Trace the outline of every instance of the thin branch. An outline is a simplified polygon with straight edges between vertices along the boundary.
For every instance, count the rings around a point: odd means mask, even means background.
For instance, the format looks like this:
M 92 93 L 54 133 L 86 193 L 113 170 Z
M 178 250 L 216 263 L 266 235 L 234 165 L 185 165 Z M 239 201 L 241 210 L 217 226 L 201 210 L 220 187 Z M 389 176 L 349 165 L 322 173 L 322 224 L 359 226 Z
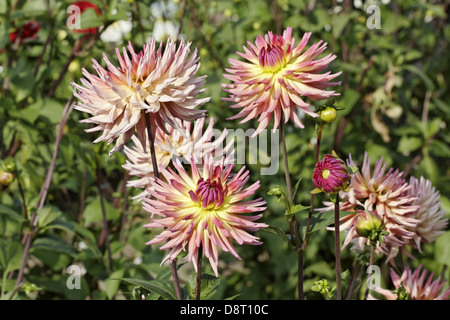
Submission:
M 53 152 L 52 159 L 39 195 L 40 199 L 37 205 L 37 211 L 31 216 L 30 221 L 30 230 L 23 236 L 22 242 L 24 245 L 24 250 L 19 270 L 18 277 L 16 281 L 16 286 L 20 286 L 22 282 L 26 264 L 34 233 L 35 229 L 37 225 L 38 219 L 37 213 L 39 213 L 43 207 L 45 203 L 50 185 L 55 165 L 60 143 L 63 135 L 65 125 L 73 108 L 73 103 L 75 98 L 76 97 L 72 96 L 67 103 L 65 107 L 59 124 L 59 128 L 55 143 L 55 147 Z

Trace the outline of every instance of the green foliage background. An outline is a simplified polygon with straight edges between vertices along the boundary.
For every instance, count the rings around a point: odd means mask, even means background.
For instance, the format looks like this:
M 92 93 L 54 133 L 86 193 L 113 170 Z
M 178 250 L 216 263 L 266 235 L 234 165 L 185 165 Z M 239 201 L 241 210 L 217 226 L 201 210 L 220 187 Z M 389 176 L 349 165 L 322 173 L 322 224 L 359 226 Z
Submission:
M 222 76 L 230 58 L 239 58 L 235 51 L 242 51 L 242 46 L 269 31 L 280 33 L 287 27 L 293 27 L 297 43 L 305 31 L 313 33 L 309 45 L 322 39 L 329 44 L 325 54 L 333 53 L 338 56 L 329 67 L 332 72 L 343 71 L 337 104 L 345 108 L 334 123 L 324 127 L 321 154 L 328 153 L 333 149 L 344 159 L 350 154 L 360 164 L 366 151 L 373 163 L 382 156 L 389 165 L 416 177 L 425 176 L 440 191 L 442 206 L 450 217 L 449 141 L 449 50 L 450 28 L 447 1 L 383 1 L 376 3 L 380 11 L 381 29 L 369 29 L 366 24 L 371 14 L 366 12 L 368 2 L 279 0 L 171 1 L 175 9 L 163 11 L 163 17 L 156 18 L 152 1 L 92 0 L 103 11 L 100 17 L 86 14 L 82 16 L 82 27 L 101 27 L 132 17 L 133 29 L 118 43 L 108 43 L 98 40 L 91 46 L 86 42 L 80 55 L 71 58 L 74 46 L 84 34 L 72 33 L 66 26 L 68 1 L 42 0 L 2 0 L 0 4 L 0 93 L 0 149 L 3 168 L 13 161 L 16 168 L 17 179 L 8 186 L 0 186 L 0 251 L 1 297 L 6 300 L 13 294 L 24 248 L 21 239 L 29 229 L 29 217 L 36 212 L 42 186 L 50 164 L 64 107 L 72 94 L 71 82 L 79 83 L 82 67 L 93 72 L 91 58 L 100 62 L 103 51 L 115 62 L 114 48 L 125 46 L 129 40 L 138 49 L 150 35 L 157 19 L 170 20 L 181 29 L 183 37 L 199 50 L 201 67 L 197 75 L 207 75 L 205 96 L 213 97 L 206 107 L 219 128 L 252 128 L 256 123 L 241 125 L 225 118 L 233 115 L 220 85 L 228 81 Z M 97 136 L 83 132 L 88 126 L 78 122 L 86 116 L 76 111 L 71 113 L 65 126 L 45 205 L 37 214 L 39 222 L 34 234 L 27 265 L 24 284 L 14 297 L 22 299 L 135 299 L 142 292 L 149 298 L 167 298 L 169 273 L 166 266 L 159 266 L 164 254 L 158 247 L 144 245 L 157 233 L 141 227 L 149 220 L 149 214 L 130 198 L 137 192 L 125 187 L 128 176 L 122 166 L 126 159 L 120 151 L 108 157 L 109 145 L 91 143 Z M 221 252 L 220 279 L 209 277 L 205 280 L 204 298 L 267 299 L 296 299 L 297 257 L 282 237 L 266 232 L 258 232 L 264 245 L 237 247 L 243 261 Z M 313 120 L 306 118 L 303 130 L 288 124 L 287 143 L 290 171 L 294 184 L 302 178 L 295 203 L 309 206 L 316 132 Z M 310 289 L 314 281 L 324 278 L 334 285 L 333 233 L 322 229 L 314 233 L 305 256 L 305 291 L 307 299 L 324 299 Z M 434 243 L 424 245 L 423 252 L 413 251 L 416 260 L 404 258 L 402 262 L 416 268 L 419 264 L 450 281 L 449 230 Z M 266 193 L 275 185 L 284 186 L 283 165 L 276 176 L 260 176 L 259 165 L 250 165 L 251 181 L 262 180 L 259 195 L 269 203 L 262 221 L 288 232 L 284 204 Z M 42 23 L 37 39 L 22 43 L 16 50 L 9 41 L 9 33 L 31 19 Z M 102 189 L 108 221 L 113 265 L 109 268 L 98 186 Z M 69 290 L 66 285 L 68 265 L 82 265 L 81 290 Z M 187 293 L 192 291 L 192 265 L 187 262 L 178 269 Z M 347 249 L 341 253 L 346 280 L 354 266 L 356 254 Z M 383 276 L 383 287 L 392 287 L 388 277 L 389 267 L 380 259 Z M 318 195 L 316 206 L 326 199 Z M 212 273 L 205 262 L 205 273 Z M 24 213 L 24 204 L 28 211 L 28 219 Z

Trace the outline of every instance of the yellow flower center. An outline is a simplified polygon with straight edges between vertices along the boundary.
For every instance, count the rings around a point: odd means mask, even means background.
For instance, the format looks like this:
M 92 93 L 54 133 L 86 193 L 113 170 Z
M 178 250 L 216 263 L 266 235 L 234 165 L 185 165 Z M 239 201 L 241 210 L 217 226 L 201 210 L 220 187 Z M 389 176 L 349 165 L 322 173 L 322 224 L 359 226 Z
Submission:
M 270 44 L 266 47 L 262 48 L 259 54 L 259 63 L 261 67 L 264 72 L 276 73 L 285 67 L 286 63 L 285 52 L 283 48 L 279 45 L 270 45 Z
M 324 179 L 328 179 L 328 177 L 329 177 L 331 173 L 329 169 L 324 169 L 322 172 L 322 176 Z

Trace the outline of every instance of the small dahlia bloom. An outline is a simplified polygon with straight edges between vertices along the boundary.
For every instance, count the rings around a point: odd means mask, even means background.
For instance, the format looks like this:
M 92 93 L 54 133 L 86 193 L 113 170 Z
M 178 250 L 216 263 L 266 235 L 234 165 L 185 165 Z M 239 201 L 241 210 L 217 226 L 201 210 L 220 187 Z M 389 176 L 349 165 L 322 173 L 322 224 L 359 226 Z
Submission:
M 91 74 L 83 67 L 82 72 L 85 77 L 81 79 L 82 85 L 73 83 L 75 90 L 74 94 L 80 101 L 74 108 L 80 111 L 89 113 L 93 116 L 80 122 L 87 123 L 92 123 L 96 126 L 85 131 L 89 132 L 102 131 L 102 135 L 93 142 L 107 141 L 109 145 L 115 140 L 115 145 L 110 154 L 121 148 L 135 133 L 143 145 L 146 143 L 146 121 L 144 113 L 148 113 L 154 137 L 157 127 L 169 134 L 166 124 L 172 127 L 179 128 L 176 119 L 192 121 L 204 116 L 204 110 L 194 109 L 210 99 L 195 97 L 205 89 L 200 89 L 205 77 L 194 77 L 199 67 L 196 49 L 189 59 L 190 43 L 186 44 L 182 40 L 178 47 L 173 40 L 167 41 L 164 49 L 162 41 L 157 50 L 155 40 L 151 39 L 147 45 L 144 44 L 142 51 L 136 53 L 130 43 L 122 51 L 123 55 L 116 49 L 119 67 L 112 64 L 104 53 L 103 58 L 108 69 L 103 68 L 97 61 L 93 59 L 93 66 L 98 75 Z
M 42 24 L 35 21 L 31 21 L 26 23 L 21 27 L 15 30 L 14 32 L 10 33 L 9 38 L 11 43 L 15 43 L 17 39 L 18 43 L 22 43 L 26 40 L 32 39 L 36 39 L 38 31 L 40 30 L 41 25 Z
M 445 211 L 441 209 L 440 194 L 432 185 L 431 181 L 421 177 L 420 180 L 413 177 L 411 177 L 409 183 L 411 187 L 408 191 L 408 195 L 417 198 L 413 201 L 413 205 L 417 205 L 418 207 L 414 217 L 419 221 L 415 228 L 411 231 L 414 231 L 413 241 L 412 245 L 416 247 L 421 251 L 421 243 L 427 243 L 434 242 L 438 236 L 444 233 L 448 223 L 448 219 L 444 218 Z
M 205 155 L 211 155 L 218 158 L 226 155 L 226 161 L 232 161 L 233 153 L 228 153 L 232 143 L 224 146 L 227 130 L 223 130 L 221 134 L 217 137 L 214 136 L 214 120 L 210 117 L 210 121 L 204 132 L 203 129 L 205 118 L 201 118 L 193 122 L 176 120 L 183 131 L 181 131 L 167 125 L 168 135 L 157 127 L 155 141 L 155 153 L 158 166 L 166 167 L 175 159 L 179 159 L 188 164 L 192 156 L 196 165 L 200 165 Z M 127 186 L 145 190 L 134 198 L 139 200 L 148 195 L 146 188 L 151 188 L 150 180 L 154 180 L 154 173 L 151 156 L 150 147 L 148 141 L 144 147 L 135 135 L 132 139 L 134 143 L 133 147 L 124 146 L 124 151 L 126 158 L 126 162 L 123 166 L 124 169 L 129 170 L 130 175 L 139 178 L 128 181 Z
M 175 259 L 182 250 L 188 249 L 188 260 L 193 262 L 195 270 L 197 270 L 197 260 L 200 246 L 209 261 L 216 275 L 218 274 L 218 248 L 233 254 L 237 259 L 241 259 L 231 241 L 233 238 L 239 245 L 246 244 L 256 245 L 261 244 L 258 238 L 248 233 L 267 227 L 267 224 L 253 222 L 262 217 L 262 213 L 255 215 L 246 215 L 264 211 L 266 202 L 260 199 L 244 201 L 246 198 L 254 194 L 259 187 L 259 181 L 245 188 L 247 182 L 249 178 L 249 171 L 243 167 L 237 174 L 231 175 L 234 164 L 225 165 L 225 157 L 219 165 L 214 165 L 212 155 L 204 159 L 202 169 L 199 170 L 192 158 L 189 175 L 178 160 L 174 162 L 175 171 L 170 168 L 160 168 L 165 180 L 157 179 L 151 183 L 155 189 L 148 192 L 155 198 L 145 198 L 143 208 L 151 213 L 162 217 L 144 226 L 148 228 L 164 228 L 163 232 L 147 243 L 149 245 L 164 242 L 161 248 L 170 250 L 163 262 Z
M 339 73 L 332 74 L 329 72 L 321 73 L 337 56 L 330 54 L 320 59 L 315 58 L 324 51 L 328 45 L 321 40 L 304 50 L 312 33 L 305 33 L 299 44 L 295 46 L 295 40 L 292 36 L 292 28 L 287 28 L 282 35 L 275 35 L 269 31 L 263 38 L 260 34 L 254 43 L 248 42 L 249 48 L 243 47 L 245 53 L 238 52 L 236 53 L 248 61 L 241 61 L 229 58 L 231 68 L 225 70 L 231 74 L 224 74 L 225 79 L 232 80 L 232 84 L 223 84 L 224 90 L 230 94 L 228 98 L 223 99 L 236 103 L 231 108 L 241 108 L 242 110 L 230 119 L 245 118 L 239 123 L 243 123 L 258 117 L 259 125 L 254 135 L 257 135 L 268 126 L 269 122 L 274 118 L 274 131 L 278 127 L 283 114 L 285 123 L 291 118 L 299 128 L 304 128 L 297 114 L 297 107 L 313 117 L 319 116 L 309 108 L 309 104 L 303 100 L 304 96 L 315 101 L 339 95 L 333 91 L 325 91 L 327 87 L 340 84 L 340 82 L 329 82 L 341 74 Z
M 415 213 L 419 207 L 412 202 L 417 198 L 407 193 L 411 187 L 403 177 L 403 173 L 392 168 L 386 171 L 386 163 L 382 158 L 375 162 L 373 172 L 371 169 L 370 158 L 366 152 L 361 169 L 351 176 L 348 191 L 342 191 L 338 194 L 343 201 L 339 204 L 342 211 L 354 211 L 359 208 L 369 211 L 375 211 L 382 220 L 385 225 L 385 231 L 390 233 L 385 237 L 383 242 L 378 244 L 377 251 L 383 254 L 387 255 L 387 259 L 390 260 L 395 257 L 400 249 L 404 250 L 405 254 L 410 255 L 404 248 L 406 244 L 413 238 L 415 234 L 414 230 L 419 221 L 415 217 Z M 348 231 L 343 245 L 344 249 L 355 237 L 359 237 L 354 228 L 354 220 L 359 216 L 356 214 L 351 214 L 341 219 L 340 229 Z M 325 202 L 326 207 L 318 210 L 320 211 L 328 211 L 333 209 L 334 204 Z M 363 238 L 357 238 L 359 247 L 363 247 L 367 240 Z M 350 155 L 347 164 L 349 167 L 356 166 Z
M 393 283 L 396 289 L 393 291 L 376 287 L 373 290 L 385 296 L 387 300 L 447 300 L 450 296 L 450 288 L 447 287 L 440 293 L 446 282 L 446 280 L 440 281 L 441 277 L 439 276 L 433 282 L 433 273 L 426 279 L 428 271 L 426 270 L 421 271 L 423 265 L 420 265 L 413 273 L 407 265 L 400 277 L 392 268 L 390 274 Z M 374 296 L 369 296 L 369 299 L 375 300 Z
M 350 179 L 350 175 L 347 167 L 344 161 L 336 156 L 327 153 L 321 161 L 317 162 L 315 168 L 313 172 L 313 182 L 316 187 L 322 191 L 328 193 L 336 193 L 346 188 L 348 185 Z

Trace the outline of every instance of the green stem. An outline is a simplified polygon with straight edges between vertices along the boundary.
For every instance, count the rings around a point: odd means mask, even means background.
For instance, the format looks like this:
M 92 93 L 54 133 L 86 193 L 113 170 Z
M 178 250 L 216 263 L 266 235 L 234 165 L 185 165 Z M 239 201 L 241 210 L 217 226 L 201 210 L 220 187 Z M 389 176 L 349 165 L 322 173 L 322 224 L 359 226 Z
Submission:
M 155 150 L 154 145 L 154 140 L 149 113 L 144 111 L 142 111 L 145 119 L 148 138 L 149 140 L 151 156 L 153 170 L 155 179 L 159 179 L 159 173 Z M 175 292 L 178 300 L 182 300 L 182 295 L 178 277 L 176 263 L 176 259 L 170 262 L 170 266 L 172 275 L 172 279 L 174 283 L 175 288 Z
M 311 224 L 312 217 L 314 206 L 315 194 L 311 194 L 310 206 L 305 232 L 305 238 L 302 245 L 301 249 L 298 253 L 299 257 L 298 258 L 298 268 L 299 276 L 302 280 L 298 282 L 303 286 L 303 276 L 304 262 L 303 255 L 307 245 L 306 236 L 309 232 Z M 319 158 L 321 140 L 322 136 L 323 126 L 323 121 L 321 120 L 319 124 L 317 139 L 316 149 L 315 154 L 315 163 L 317 163 Z M 303 301 L 303 287 L 302 290 L 298 292 L 302 294 L 298 298 Z
M 342 299 L 341 292 L 341 271 L 340 250 L 340 240 L 339 219 L 339 196 L 337 193 L 336 197 L 335 208 L 335 222 L 334 220 L 335 228 L 335 248 L 336 270 L 336 280 L 337 296 L 337 300 L 341 300 Z
M 197 265 L 197 272 L 196 285 L 196 289 L 195 300 L 200 300 L 201 292 L 201 276 L 202 262 L 202 258 L 203 252 L 201 244 L 198 250 Z
M 370 249 L 370 254 L 369 263 L 369 267 L 373 265 L 374 259 L 374 253 L 376 245 L 372 243 L 371 242 Z M 366 288 L 364 298 L 364 300 L 367 300 L 369 292 L 369 283 L 366 283 Z

